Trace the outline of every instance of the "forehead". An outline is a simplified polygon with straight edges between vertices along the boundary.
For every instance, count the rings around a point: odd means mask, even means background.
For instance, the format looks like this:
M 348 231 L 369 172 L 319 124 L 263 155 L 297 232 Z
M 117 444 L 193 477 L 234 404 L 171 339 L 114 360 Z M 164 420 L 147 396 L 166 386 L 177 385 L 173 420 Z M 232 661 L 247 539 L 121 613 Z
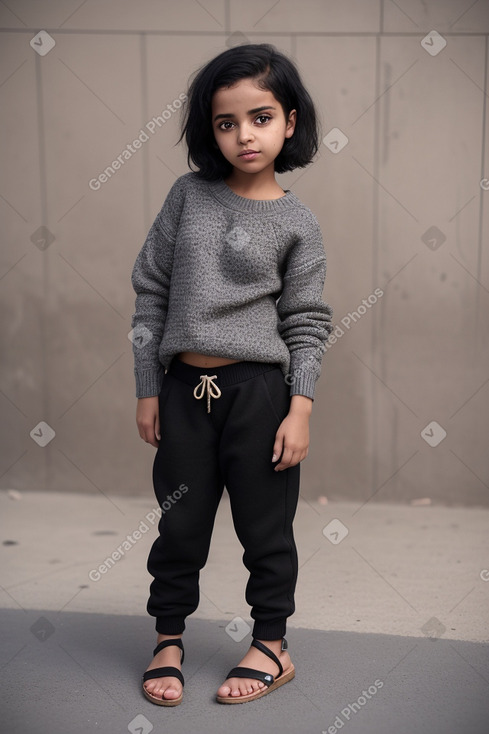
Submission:
M 277 106 L 277 101 L 271 91 L 260 89 L 252 79 L 241 79 L 230 87 L 217 89 L 213 95 L 212 100 L 212 112 L 215 114 L 221 111 L 228 113 L 236 111 L 245 111 L 253 107 L 262 106 L 266 104 Z

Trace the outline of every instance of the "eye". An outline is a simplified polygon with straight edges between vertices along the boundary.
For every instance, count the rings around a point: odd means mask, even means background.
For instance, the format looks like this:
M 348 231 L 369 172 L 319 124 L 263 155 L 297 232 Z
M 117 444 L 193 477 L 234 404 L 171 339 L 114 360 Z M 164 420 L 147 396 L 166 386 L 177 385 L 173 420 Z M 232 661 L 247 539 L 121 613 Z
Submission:
M 272 119 L 271 116 L 264 114 L 257 116 L 256 120 L 263 120 L 267 121 Z
M 261 114 L 255 118 L 255 122 L 260 121 L 259 126 L 266 125 L 268 121 L 273 118 L 269 115 L 265 114 Z M 235 123 L 229 120 L 228 121 L 224 121 L 219 124 L 218 127 L 219 130 L 226 131 L 231 130 Z

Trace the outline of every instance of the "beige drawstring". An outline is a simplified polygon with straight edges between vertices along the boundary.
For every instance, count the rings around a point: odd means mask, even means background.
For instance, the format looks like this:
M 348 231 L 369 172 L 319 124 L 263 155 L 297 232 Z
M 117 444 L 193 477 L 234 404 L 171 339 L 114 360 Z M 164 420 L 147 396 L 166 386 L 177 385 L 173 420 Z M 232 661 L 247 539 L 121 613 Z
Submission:
M 207 412 L 209 413 L 211 409 L 210 404 L 210 400 L 211 396 L 218 399 L 221 395 L 221 391 L 218 386 L 214 383 L 212 381 L 217 378 L 217 375 L 210 376 L 205 374 L 200 376 L 201 377 L 201 381 L 194 390 L 194 398 L 200 399 L 204 396 L 204 392 L 207 391 Z M 201 388 L 200 394 L 196 394 L 199 388 Z

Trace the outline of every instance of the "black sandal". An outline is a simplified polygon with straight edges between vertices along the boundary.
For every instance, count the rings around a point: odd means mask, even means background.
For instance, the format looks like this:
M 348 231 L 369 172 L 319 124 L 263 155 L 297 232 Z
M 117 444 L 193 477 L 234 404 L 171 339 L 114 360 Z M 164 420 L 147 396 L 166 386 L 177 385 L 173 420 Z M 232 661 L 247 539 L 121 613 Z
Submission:
M 265 683 L 266 688 L 260 689 L 250 694 L 235 696 L 217 696 L 217 702 L 225 704 L 236 704 L 254 700 L 266 695 L 295 677 L 295 669 L 293 663 L 285 672 L 278 658 L 271 650 L 258 640 L 253 639 L 251 645 L 257 648 L 275 662 L 279 669 L 279 675 L 275 677 L 268 673 L 241 666 L 233 668 L 228 674 L 226 679 L 233 678 L 251 678 L 259 680 Z M 282 637 L 282 651 L 287 650 L 288 646 L 286 639 Z
M 177 668 L 173 666 L 165 666 L 154 669 L 145 672 L 142 678 L 143 684 L 148 680 L 163 677 L 176 677 L 184 687 L 184 678 L 181 671 Z M 162 706 L 174 706 L 181 703 L 183 696 L 183 690 L 179 697 L 175 699 L 171 699 L 159 698 L 152 695 L 143 685 L 143 692 L 146 698 L 153 703 Z M 183 664 L 184 658 L 184 650 L 181 638 L 176 638 L 163 641 L 157 645 L 153 652 L 154 657 L 163 649 L 168 646 L 173 645 L 180 647 L 181 651 L 181 664 Z

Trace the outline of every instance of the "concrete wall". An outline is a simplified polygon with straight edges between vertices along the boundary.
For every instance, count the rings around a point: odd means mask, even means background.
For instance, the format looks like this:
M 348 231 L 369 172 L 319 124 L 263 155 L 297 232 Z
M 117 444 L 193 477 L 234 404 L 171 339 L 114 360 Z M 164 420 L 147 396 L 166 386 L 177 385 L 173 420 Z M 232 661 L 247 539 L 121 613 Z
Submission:
M 313 411 L 310 454 L 302 466 L 302 494 L 310 502 L 319 497 L 403 502 L 425 497 L 445 503 L 489 504 L 488 427 L 488 205 L 489 197 L 488 56 L 489 4 L 483 0 L 439 0 L 435 4 L 412 0 L 283 0 L 121 1 L 111 0 L 13 0 L 0 4 L 1 51 L 0 104 L 2 110 L 0 208 L 3 220 L 0 271 L 2 357 L 0 405 L 2 413 L 0 487 L 150 496 L 153 449 L 140 440 L 136 430 L 132 351 L 128 335 L 134 303 L 130 274 L 134 260 L 173 180 L 187 170 L 185 148 L 176 146 L 178 115 L 172 115 L 98 191 L 88 186 L 131 142 L 151 119 L 179 97 L 194 69 L 228 46 L 241 42 L 272 42 L 296 61 L 320 110 L 325 141 L 313 166 L 277 178 L 282 187 L 291 189 L 319 216 L 329 261 L 324 297 L 333 307 L 338 339 L 326 352 Z M 44 448 L 37 443 L 49 429 L 33 430 L 43 420 L 56 434 Z M 333 153 L 340 134 L 348 137 L 347 145 Z M 442 39 L 424 38 L 435 29 Z

